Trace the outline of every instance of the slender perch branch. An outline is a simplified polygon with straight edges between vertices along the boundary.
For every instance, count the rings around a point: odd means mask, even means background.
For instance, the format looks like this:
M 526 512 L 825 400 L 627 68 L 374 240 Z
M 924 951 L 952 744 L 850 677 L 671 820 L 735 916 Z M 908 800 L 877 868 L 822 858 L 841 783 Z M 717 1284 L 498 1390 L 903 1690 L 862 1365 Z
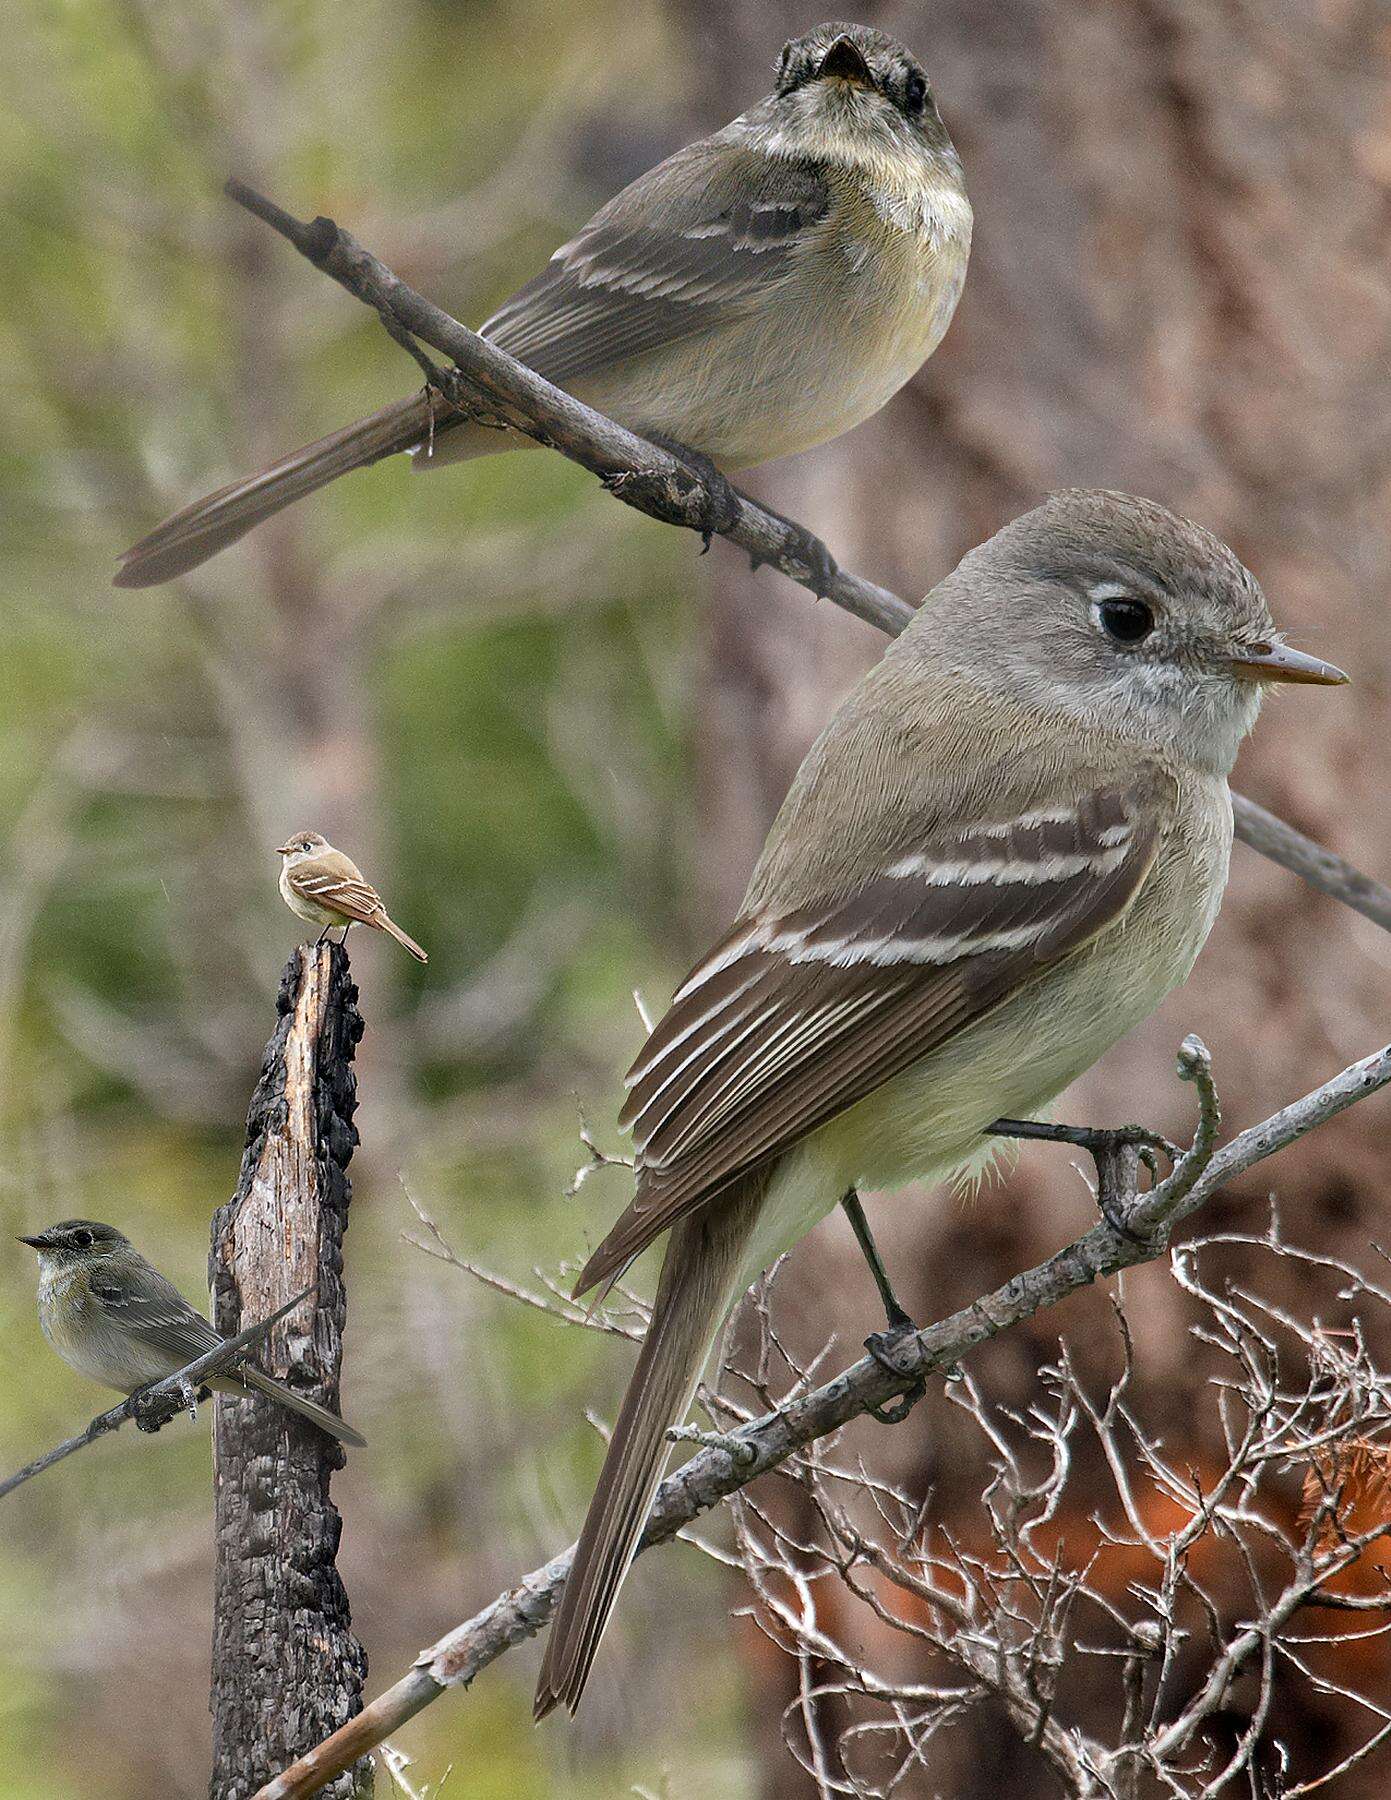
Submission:
M 593 471 L 616 497 L 659 521 L 726 538 L 748 553 L 755 567 L 766 564 L 891 636 L 901 632 L 917 608 L 900 596 L 837 567 L 826 546 L 805 528 L 770 512 L 725 483 L 718 494 L 701 470 L 584 405 L 424 298 L 328 217 L 303 222 L 235 179 L 225 186 L 229 196 L 289 241 L 307 260 L 377 312 L 389 334 L 414 357 L 445 401 L 486 424 L 518 430 Z M 1317 888 L 1391 932 L 1391 889 L 1241 795 L 1234 795 L 1235 828 L 1238 839 Z M 419 348 L 423 343 L 451 359 L 454 368 L 439 367 Z
M 169 1377 L 136 1391 L 127 1400 L 94 1418 L 82 1432 L 64 1441 L 0 1483 L 0 1498 L 70 1455 L 134 1418 L 142 1430 L 153 1432 L 187 1406 L 189 1391 L 196 1391 L 205 1378 L 232 1362 L 266 1336 L 273 1326 L 303 1300 L 311 1290 L 305 1289 L 284 1303 L 277 1310 L 197 1358 Z
M 1148 1193 L 1136 1194 L 1137 1150 L 1097 1159 L 1102 1193 L 1118 1222 L 1100 1221 L 1080 1239 L 949 1317 L 906 1338 L 894 1348 L 895 1372 L 868 1356 L 820 1387 L 735 1431 L 725 1443 L 704 1449 L 663 1481 L 639 1550 L 667 1541 L 701 1514 L 815 1440 L 901 1395 L 930 1373 L 951 1369 L 967 1352 L 1092 1282 L 1165 1254 L 1173 1228 L 1228 1182 L 1338 1113 L 1391 1083 L 1391 1044 L 1366 1057 L 1217 1150 L 1215 1144 L 1216 1100 L 1204 1047 L 1190 1037 L 1179 1054 L 1179 1075 L 1200 1089 L 1200 1123 L 1193 1145 L 1167 1180 Z M 510 1647 L 532 1635 L 549 1621 L 570 1565 L 572 1548 L 553 1558 L 420 1654 L 411 1670 L 347 1724 L 265 1786 L 254 1800 L 304 1800 L 452 1686 L 466 1685 Z
M 598 413 L 539 376 L 418 294 L 331 220 L 323 217 L 304 224 L 238 181 L 227 183 L 228 195 L 280 233 L 314 265 L 376 311 L 396 341 L 419 340 L 453 359 L 454 368 L 440 368 L 414 346 L 409 348 L 444 401 L 484 423 L 516 429 L 587 467 L 626 503 L 663 522 L 729 538 L 760 564 L 767 563 L 892 635 L 903 628 L 914 609 L 894 593 L 839 571 L 824 579 L 834 560 L 817 538 L 727 487 L 717 495 L 703 471 Z

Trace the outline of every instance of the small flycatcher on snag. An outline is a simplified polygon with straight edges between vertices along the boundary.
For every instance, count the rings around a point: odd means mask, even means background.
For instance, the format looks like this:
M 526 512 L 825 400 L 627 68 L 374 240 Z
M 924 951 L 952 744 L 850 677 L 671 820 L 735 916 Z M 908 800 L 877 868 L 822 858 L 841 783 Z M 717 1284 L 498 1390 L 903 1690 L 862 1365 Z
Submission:
M 278 884 L 282 898 L 299 919 L 321 927 L 319 942 L 332 929 L 343 926 L 343 943 L 352 924 L 361 924 L 389 934 L 422 964 L 429 962 L 426 952 L 391 919 L 379 895 L 352 861 L 315 831 L 302 831 L 293 835 L 277 852 L 283 859 Z
M 719 1326 L 748 1283 L 839 1203 L 873 1255 L 856 1190 L 973 1176 L 993 1158 L 992 1121 L 1036 1115 L 1185 978 L 1212 925 L 1226 881 L 1233 820 L 1226 776 L 1271 683 L 1343 683 L 1343 672 L 1281 644 L 1257 581 L 1217 538 L 1148 501 L 1099 491 L 1055 495 L 966 556 L 842 706 L 804 760 L 770 833 L 735 926 L 684 981 L 629 1074 L 630 1095 L 620 1120 L 635 1136 L 636 1196 L 578 1277 L 575 1294 L 611 1283 L 646 1246 L 669 1233 L 651 1318 L 545 1649 L 535 1708 L 576 1707 L 667 1457 L 667 1429 L 683 1418 Z M 873 1258 L 893 1330 L 911 1328 Z
M 19 1239 L 37 1251 L 39 1260 L 38 1306 L 41 1329 L 53 1348 L 76 1371 L 127 1396 L 173 1374 L 224 1341 L 209 1322 L 112 1225 L 75 1218 Z M 207 1387 L 244 1398 L 253 1392 L 267 1396 L 344 1444 L 364 1448 L 366 1439 L 330 1411 L 243 1361 L 207 1377 Z
M 682 149 L 624 189 L 480 328 L 483 336 L 556 385 L 641 435 L 695 452 L 724 470 L 738 470 L 830 440 L 873 414 L 911 377 L 942 340 L 963 288 L 973 222 L 958 156 L 940 117 L 925 72 L 906 49 L 878 29 L 831 22 L 784 46 L 772 93 L 715 135 Z M 417 471 L 515 447 L 527 440 L 468 421 L 418 392 L 180 510 L 124 554 L 115 583 L 133 588 L 167 581 L 199 564 L 287 505 L 384 456 L 410 450 Z

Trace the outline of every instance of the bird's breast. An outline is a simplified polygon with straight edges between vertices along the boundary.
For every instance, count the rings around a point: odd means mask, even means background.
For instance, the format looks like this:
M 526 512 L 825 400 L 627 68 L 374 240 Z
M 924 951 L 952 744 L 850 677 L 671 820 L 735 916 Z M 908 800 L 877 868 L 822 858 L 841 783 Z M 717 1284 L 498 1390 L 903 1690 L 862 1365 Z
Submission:
M 807 259 L 799 289 L 814 368 L 804 370 L 809 406 L 817 412 L 824 437 L 846 430 L 879 410 L 917 371 L 938 346 L 954 314 L 965 281 L 971 234 L 971 208 L 960 186 L 905 180 L 897 169 L 881 174 L 867 169 L 860 180 L 845 184 Z
M 290 870 L 282 863 L 278 884 L 281 896 L 294 914 L 302 920 L 315 925 L 342 924 L 341 916 L 328 910 L 300 894 L 290 880 Z

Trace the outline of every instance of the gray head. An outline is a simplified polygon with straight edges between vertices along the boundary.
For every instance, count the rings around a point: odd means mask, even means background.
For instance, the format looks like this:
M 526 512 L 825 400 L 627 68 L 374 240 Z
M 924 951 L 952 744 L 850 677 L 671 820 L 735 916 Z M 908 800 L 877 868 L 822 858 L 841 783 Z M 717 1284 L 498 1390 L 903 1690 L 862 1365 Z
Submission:
M 956 155 L 936 107 L 926 72 L 906 48 L 889 35 L 872 27 L 832 20 L 787 43 L 779 59 L 771 112 L 781 118 L 796 117 L 801 123 L 843 135 L 847 130 L 880 141 L 885 149 L 912 146 L 950 154 L 954 162 Z
M 292 834 L 276 853 L 292 864 L 320 855 L 331 848 L 327 841 L 320 833 L 310 830 L 304 830 Z
M 41 1263 L 63 1267 L 111 1255 L 131 1247 L 128 1239 L 116 1228 L 100 1222 L 82 1219 L 71 1219 L 54 1224 L 35 1234 L 20 1237 L 19 1241 L 38 1251 Z
M 931 594 L 906 638 L 926 642 L 981 687 L 1070 715 L 1100 733 L 1130 737 L 1211 772 L 1227 774 L 1270 683 L 1337 684 L 1348 679 L 1339 669 L 1283 645 L 1256 579 L 1221 539 L 1153 502 L 1114 492 L 1074 490 L 1056 494 L 971 552 Z

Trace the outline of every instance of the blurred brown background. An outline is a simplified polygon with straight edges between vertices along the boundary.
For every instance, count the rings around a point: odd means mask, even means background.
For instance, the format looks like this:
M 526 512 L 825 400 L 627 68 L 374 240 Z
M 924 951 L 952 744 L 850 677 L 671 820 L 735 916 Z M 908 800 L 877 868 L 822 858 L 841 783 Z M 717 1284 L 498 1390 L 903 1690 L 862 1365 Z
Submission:
M 628 1363 L 619 1349 L 522 1313 L 402 1244 L 412 1191 L 459 1251 L 523 1279 L 592 1243 L 624 1198 L 613 1173 L 564 1195 L 578 1155 L 574 1095 L 609 1148 L 620 1075 L 639 1039 L 631 988 L 659 1003 L 733 907 L 785 782 L 833 704 L 882 647 L 875 634 L 717 544 L 710 554 L 618 506 L 558 457 L 500 458 L 419 483 L 387 465 L 322 495 L 176 587 L 131 596 L 106 587 L 113 554 L 172 505 L 409 387 L 414 373 L 370 319 L 216 192 L 237 171 L 301 214 L 331 212 L 422 290 L 476 322 L 623 180 L 758 97 L 783 38 L 820 17 L 784 4 L 195 0 L 176 11 L 135 0 L 29 1 L 15 35 L 0 142 L 7 266 L 0 307 L 10 403 L 0 424 L 1 807 L 0 1010 L 8 1075 L 0 1095 L 0 1233 L 80 1212 L 113 1218 L 197 1294 L 211 1209 L 233 1186 L 242 1121 L 293 924 L 273 894 L 273 844 L 311 820 L 358 858 L 432 957 L 422 973 L 386 943 L 352 944 L 365 1009 L 345 1408 L 372 1441 L 339 1481 L 346 1576 L 376 1687 L 575 1527 L 598 1454 L 582 1408 L 610 1415 Z M 1215 7 L 1191 0 L 866 7 L 924 58 L 964 161 L 978 226 L 965 298 L 941 351 L 880 417 L 839 443 L 748 479 L 751 489 L 819 531 L 845 565 L 916 598 L 977 541 L 1051 488 L 1092 483 L 1147 492 L 1216 529 L 1255 568 L 1291 638 L 1355 672 L 1346 694 L 1273 702 L 1237 774 L 1243 789 L 1383 879 L 1391 432 L 1391 11 L 1334 0 Z M 0 1800 L 200 1793 L 205 1780 L 209 1535 L 205 1428 L 180 1425 L 153 1441 L 110 1440 L 8 1501 L 0 1543 Z M 530 1652 L 426 1713 L 400 1741 L 452 1795 L 808 1794 L 771 1725 L 791 1675 L 724 1620 L 741 1595 L 702 1559 L 676 1548 L 637 1571 L 578 1726 L 529 1727 Z M 1186 1030 L 1210 1044 L 1230 1125 L 1247 1124 L 1380 1041 L 1390 944 L 1370 926 L 1239 848 L 1226 908 L 1191 983 L 1067 1098 L 1068 1117 L 1185 1131 L 1190 1101 L 1168 1074 Z M 871 1209 L 905 1297 L 923 1319 L 954 1307 L 1078 1232 L 1089 1202 L 1064 1153 L 1034 1148 L 973 1206 L 910 1193 Z M 1213 1221 L 1262 1229 L 1272 1182 L 1291 1238 L 1356 1258 L 1382 1234 L 1382 1102 L 1374 1100 L 1222 1196 Z M 101 1404 L 38 1343 L 27 1251 L 0 1259 L 0 1326 L 12 1376 L 0 1398 L 0 1454 L 16 1465 Z M 1149 1407 L 1201 1461 L 1208 1433 L 1182 1301 L 1160 1270 L 1126 1281 Z M 781 1296 L 804 1346 L 834 1317 L 846 1358 L 874 1319 L 873 1294 L 839 1220 L 798 1251 Z M 852 1445 L 966 1518 L 982 1481 L 945 1408 L 930 1404 L 898 1435 L 866 1427 Z M 1032 1796 L 1045 1778 L 982 1711 L 947 1735 L 927 1794 Z M 1025 1404 L 1058 1331 L 1111 1367 L 1104 1297 L 1088 1294 L 980 1359 L 991 1390 Z M 1345 1725 L 1287 1698 L 1296 1754 L 1323 1754 Z M 1375 1763 L 1336 1791 L 1381 1793 Z

